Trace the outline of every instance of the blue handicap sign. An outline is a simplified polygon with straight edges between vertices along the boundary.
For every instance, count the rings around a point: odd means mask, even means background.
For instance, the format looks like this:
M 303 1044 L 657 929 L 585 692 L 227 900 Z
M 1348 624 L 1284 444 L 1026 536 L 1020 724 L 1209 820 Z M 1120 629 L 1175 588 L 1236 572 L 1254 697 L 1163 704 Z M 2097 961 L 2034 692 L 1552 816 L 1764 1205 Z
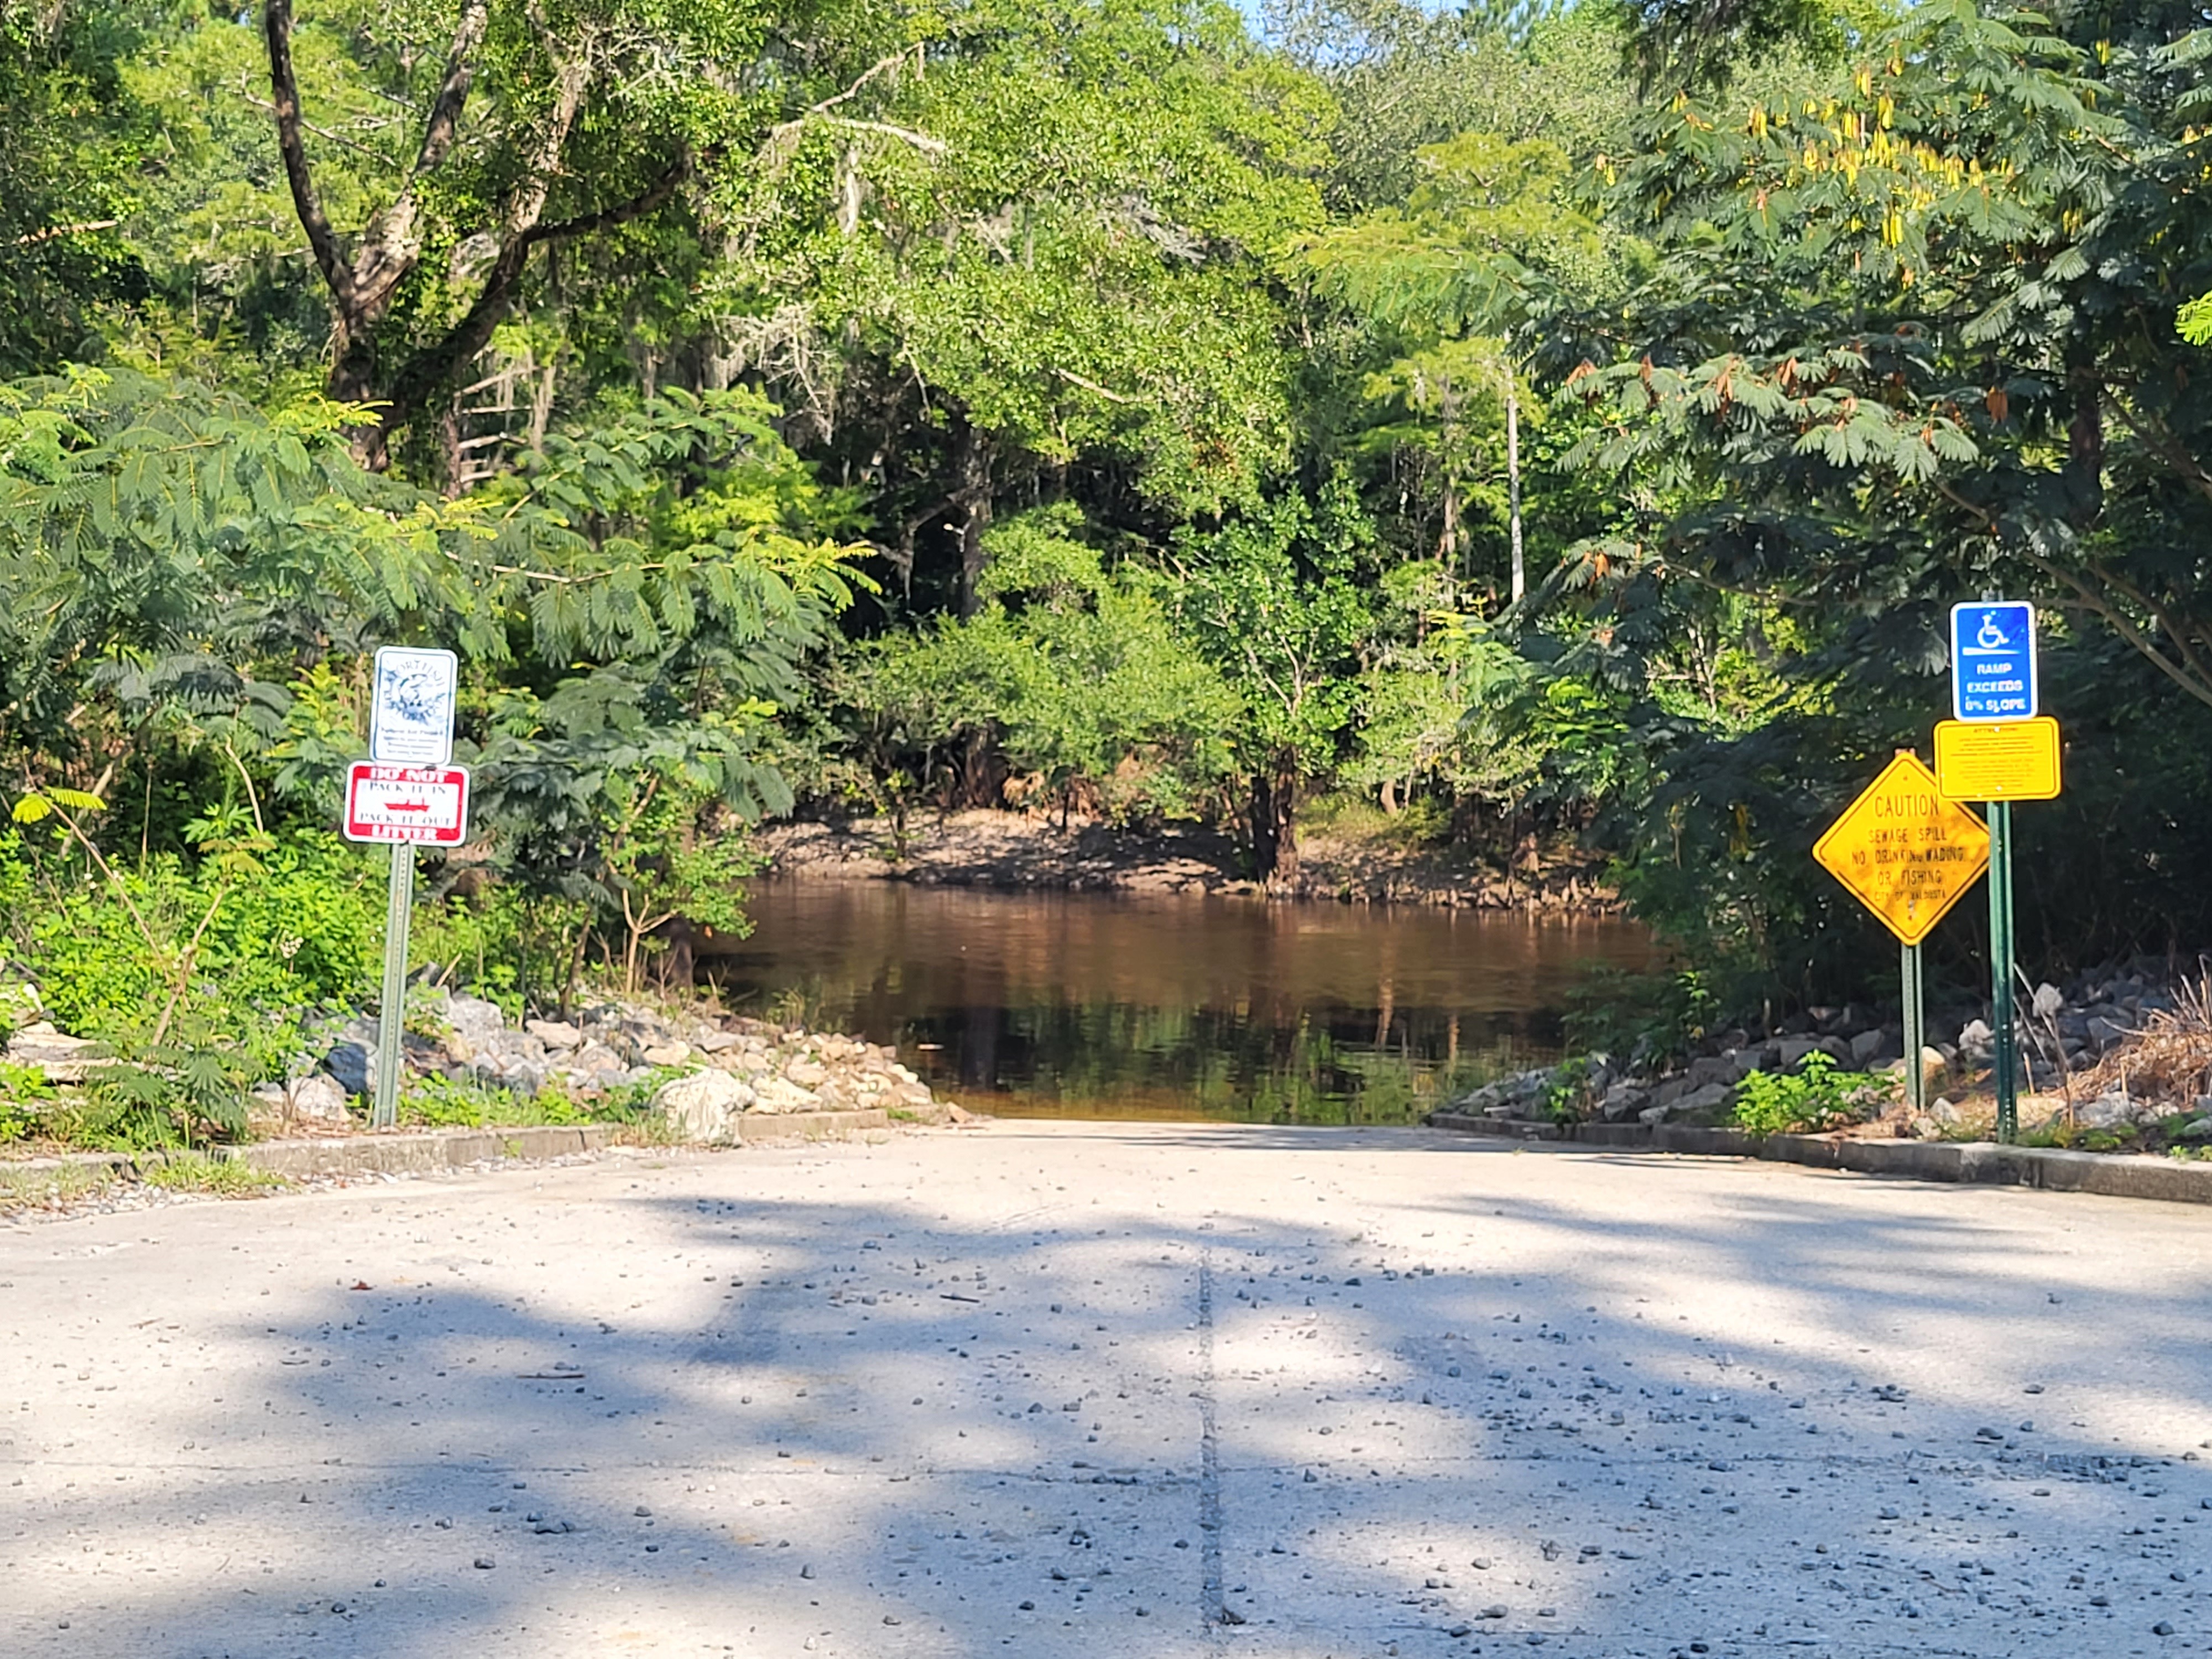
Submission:
M 2024 602 L 1987 601 L 1957 605 L 1952 610 L 1952 655 L 1954 716 L 1961 721 L 2018 720 L 2039 713 L 2033 606 Z

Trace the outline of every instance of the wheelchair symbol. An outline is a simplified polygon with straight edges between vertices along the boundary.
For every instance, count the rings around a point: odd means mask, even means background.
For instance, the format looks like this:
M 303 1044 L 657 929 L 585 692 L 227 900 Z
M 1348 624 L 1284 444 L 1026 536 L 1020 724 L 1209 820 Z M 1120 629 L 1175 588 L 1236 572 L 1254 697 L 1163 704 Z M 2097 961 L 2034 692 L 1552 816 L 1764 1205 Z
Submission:
M 1974 641 L 1980 650 L 1994 652 L 2008 648 L 2011 643 L 2008 637 L 1997 623 L 1994 613 L 1984 612 Z

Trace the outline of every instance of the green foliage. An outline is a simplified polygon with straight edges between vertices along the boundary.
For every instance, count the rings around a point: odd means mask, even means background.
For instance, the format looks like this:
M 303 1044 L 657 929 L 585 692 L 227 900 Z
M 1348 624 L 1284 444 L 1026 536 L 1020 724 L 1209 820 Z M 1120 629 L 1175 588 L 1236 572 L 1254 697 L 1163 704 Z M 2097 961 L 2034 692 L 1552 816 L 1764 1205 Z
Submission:
M 599 1097 L 579 1099 L 550 1085 L 526 1097 L 506 1089 L 433 1074 L 410 1079 L 398 1102 L 401 1122 L 423 1127 L 572 1127 L 592 1122 L 644 1126 L 652 1094 L 681 1071 L 659 1067 L 649 1078 L 611 1090 Z
M 1723 1009 L 1703 972 L 1692 967 L 1668 972 L 1638 972 L 1607 966 L 1587 969 L 1570 995 L 1564 1026 L 1570 1050 L 1618 1055 L 1632 1066 L 1644 1067 L 1680 1058 L 1705 1039 Z
M 289 1183 L 281 1176 L 239 1161 L 189 1155 L 164 1158 L 144 1168 L 141 1177 L 148 1185 L 169 1192 L 194 1193 L 221 1197 L 265 1196 L 284 1189 Z
M 1867 766 L 1926 735 L 1950 601 L 1994 586 L 2045 605 L 2047 694 L 2069 723 L 2069 794 L 2021 823 L 2039 869 L 2027 936 L 2076 959 L 2212 927 L 2201 869 L 2212 851 L 2212 499 L 2200 348 L 2212 339 L 2203 10 L 2174 3 L 2000 12 L 1961 0 L 1587 4 L 1279 0 L 1259 36 L 1222 0 L 977 0 L 916 9 L 475 0 L 430 9 L 275 3 L 256 11 L 18 6 L 1 19 L 0 517 L 0 915 L 62 1018 L 112 1037 L 127 1066 L 191 1033 L 240 1077 L 279 1064 L 286 1009 L 359 998 L 377 923 L 376 860 L 316 842 L 361 742 L 366 654 L 382 641 L 449 644 L 464 659 L 458 751 L 476 778 L 477 847 L 428 865 L 417 951 L 515 1011 L 682 963 L 672 915 L 739 932 L 748 825 L 811 798 L 886 816 L 894 852 L 921 805 L 1001 804 L 1234 827 L 1260 876 L 1293 878 L 1304 803 L 1336 790 L 1441 848 L 1499 862 L 1533 833 L 1586 835 L 1715 999 L 1741 1010 L 1833 996 L 1880 967 L 1885 946 L 1803 855 Z M 198 1135 L 213 1123 L 169 1062 L 107 1091 L 115 1111 Z M 1704 1016 L 1669 992 L 1605 1047 L 1671 1046 Z M 307 125 L 283 138 L 261 94 L 289 61 Z
M 1216 671 L 1178 635 L 1163 603 L 1169 586 L 1152 571 L 1127 560 L 1109 568 L 1098 552 L 1080 540 L 1078 516 L 1060 509 L 1023 516 L 994 527 L 987 539 L 991 556 L 976 615 L 879 641 L 862 655 L 854 692 L 862 717 L 883 732 L 927 733 L 933 742 L 907 750 L 916 775 L 945 774 L 973 744 L 993 744 L 1014 774 L 1006 794 L 1069 810 L 1079 798 L 1115 818 L 1192 816 L 1232 769 L 1224 735 L 1237 720 L 1237 702 Z
M 1593 1085 L 1598 1057 L 1584 1054 L 1569 1058 L 1553 1069 L 1545 1085 L 1544 1111 L 1553 1121 L 1565 1125 L 1580 1122 L 1590 1116 L 1598 1102 Z
M 0 1059 L 0 1144 L 35 1137 L 40 1133 L 45 1109 L 55 1098 L 55 1090 L 46 1082 L 42 1070 L 37 1066 L 18 1066 Z
M 2201 346 L 2212 344 L 2212 294 L 2197 298 L 2182 306 L 2177 314 L 2177 325 L 2181 336 L 2191 343 Z
M 1805 1055 L 1794 1073 L 1753 1072 L 1739 1085 L 1733 1111 L 1735 1124 L 1756 1135 L 1790 1133 L 1820 1133 L 1862 1121 L 1884 1105 L 1893 1094 L 1893 1081 L 1879 1075 L 1838 1071 L 1832 1057 L 1818 1051 Z

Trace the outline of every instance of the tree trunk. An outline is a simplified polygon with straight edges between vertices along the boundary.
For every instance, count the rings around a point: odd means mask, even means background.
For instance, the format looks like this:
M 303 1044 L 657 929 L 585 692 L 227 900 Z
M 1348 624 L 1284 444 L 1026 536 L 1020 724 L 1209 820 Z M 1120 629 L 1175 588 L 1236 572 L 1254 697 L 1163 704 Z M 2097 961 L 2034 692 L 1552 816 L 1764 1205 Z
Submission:
M 1510 597 L 1516 605 L 1524 597 L 1525 586 L 1522 506 L 1517 385 L 1509 363 L 1505 399 L 1509 480 L 1510 565 Z
M 963 618 L 975 616 L 980 604 L 977 590 L 986 562 L 984 539 L 993 517 L 990 441 L 987 434 L 963 419 L 954 501 L 965 511 L 965 519 L 957 526 L 961 557 L 957 598 L 958 614 Z
M 2068 432 L 2068 456 L 2063 472 L 2069 497 L 2068 520 L 2078 530 L 2088 530 L 2100 516 L 2103 501 L 2104 431 L 2102 416 L 2103 384 L 2094 359 L 2081 355 L 2069 362 L 2068 378 L 2074 404 Z
M 1293 757 L 1279 752 L 1252 776 L 1249 825 L 1255 878 L 1272 887 L 1285 887 L 1295 880 L 1298 867 L 1294 821 L 1298 775 Z
M 380 471 L 388 462 L 388 433 L 433 405 L 459 371 L 482 351 L 509 309 L 534 247 L 608 231 L 654 212 L 673 198 L 690 174 L 691 156 L 679 151 L 631 198 L 550 224 L 543 218 L 592 83 L 599 41 L 593 27 L 565 41 L 543 41 L 553 61 L 551 106 L 533 130 L 514 134 L 519 150 L 495 222 L 478 228 L 497 251 L 472 302 L 441 332 L 415 345 L 394 339 L 390 355 L 380 350 L 379 337 L 404 286 L 419 266 L 437 227 L 426 224 L 425 200 L 436 196 L 437 174 L 456 146 L 488 32 L 489 0 L 463 0 L 444 76 L 424 124 L 415 159 L 394 196 L 354 237 L 341 236 L 328 219 L 306 149 L 307 131 L 292 52 L 294 0 L 264 0 L 263 23 L 278 148 L 295 210 L 331 299 L 333 322 L 329 395 L 341 401 L 381 404 L 380 419 L 349 432 L 357 459 Z

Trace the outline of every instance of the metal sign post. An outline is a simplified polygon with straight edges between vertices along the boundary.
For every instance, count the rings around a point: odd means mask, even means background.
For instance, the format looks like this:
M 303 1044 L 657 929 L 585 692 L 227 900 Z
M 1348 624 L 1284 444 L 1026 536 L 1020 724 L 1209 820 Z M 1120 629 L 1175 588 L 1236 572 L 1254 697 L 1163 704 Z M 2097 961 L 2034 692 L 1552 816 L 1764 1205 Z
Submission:
M 407 954 L 415 865 L 415 848 L 410 841 L 391 845 L 387 916 L 381 989 L 376 1075 L 374 1079 L 371 1127 L 395 1127 L 399 1081 L 403 1065 L 402 1041 Z
M 402 1033 L 416 844 L 456 846 L 465 841 L 469 787 L 467 769 L 454 766 L 414 767 L 356 761 L 349 769 L 342 829 L 349 840 L 390 845 L 391 860 L 376 1073 L 371 1122 L 374 1127 L 393 1127 L 402 1065 Z
M 1958 726 L 1936 728 L 1939 788 L 1949 799 L 1970 788 L 1984 801 L 1990 835 L 1989 890 L 1994 1037 L 1992 1059 L 1998 1141 L 2009 1144 L 2018 1138 L 2018 1056 L 2014 999 L 2014 927 L 2010 840 L 2010 802 L 2016 799 L 2050 799 L 2060 793 L 2059 735 L 2056 722 L 2040 718 L 2034 610 L 2029 604 L 1990 599 L 1954 605 L 1952 613 L 1953 707 Z
M 1905 1077 L 1907 1102 L 1916 1119 L 1926 1110 L 1926 1076 L 1920 1060 L 1925 1047 L 1924 999 L 1921 947 L 1917 943 L 1901 944 L 1901 996 L 1905 1071 Z
M 2014 926 L 2010 846 L 2010 802 L 1998 800 L 1986 805 L 1990 838 L 1989 882 L 1993 985 L 1994 1042 L 1993 1065 L 1997 1103 L 1996 1133 L 1999 1142 L 2010 1144 L 2017 1139 L 2017 1059 L 2013 984 Z
M 370 759 L 354 763 L 348 772 L 342 830 L 348 839 L 390 846 L 388 899 L 371 1126 L 394 1127 L 404 1059 L 404 997 L 416 843 L 455 846 L 465 841 L 469 780 L 465 769 L 450 766 L 457 661 L 452 651 L 386 647 L 376 652 L 373 677 Z

